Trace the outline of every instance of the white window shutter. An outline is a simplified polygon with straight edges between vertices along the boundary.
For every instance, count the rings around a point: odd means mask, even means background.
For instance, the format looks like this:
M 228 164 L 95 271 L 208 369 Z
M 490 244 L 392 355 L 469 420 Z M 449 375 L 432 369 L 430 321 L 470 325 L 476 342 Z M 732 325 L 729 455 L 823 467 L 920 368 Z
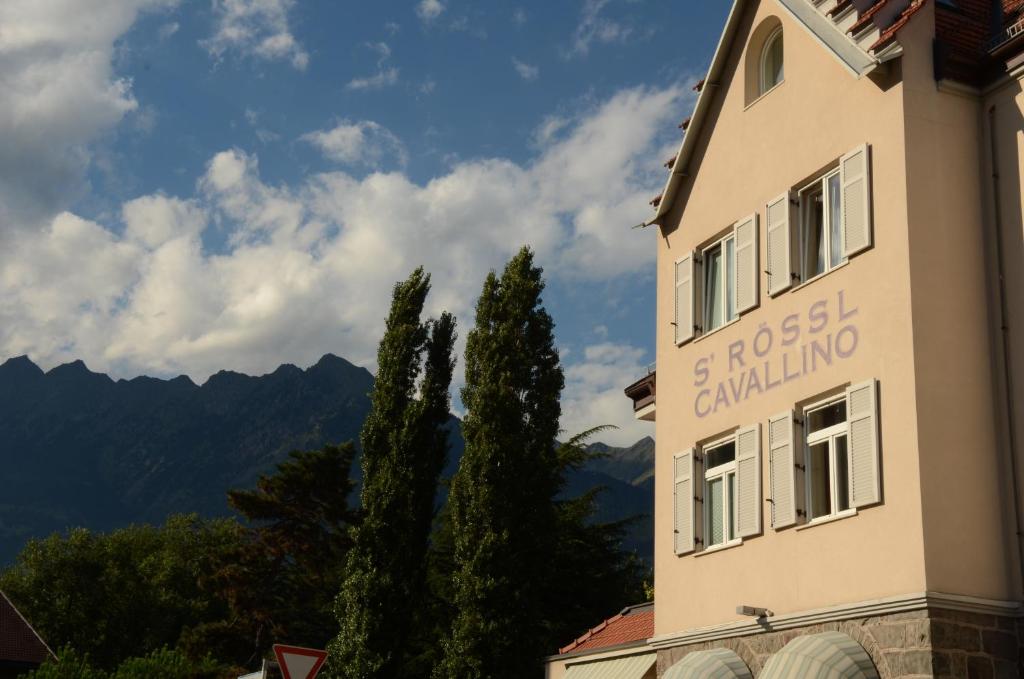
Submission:
M 795 440 L 793 411 L 786 411 L 769 419 L 768 431 L 770 464 L 770 478 L 772 499 L 772 527 L 777 530 L 796 524 L 798 519 L 799 500 L 796 473 L 796 451 L 799 443 Z
M 738 222 L 734 227 L 736 260 L 734 269 L 736 278 L 735 282 L 736 306 L 737 313 L 742 313 L 755 307 L 758 303 L 759 284 L 758 239 L 758 215 L 756 213 Z
M 673 522 L 674 536 L 674 550 L 677 555 L 685 554 L 695 550 L 697 531 L 697 518 L 695 510 L 695 498 L 694 487 L 696 480 L 694 457 L 695 450 L 691 448 L 675 455 L 674 460 L 674 518 Z
M 851 503 L 855 508 L 878 503 L 881 499 L 880 478 L 877 394 L 877 381 L 871 380 L 866 382 L 850 386 L 846 393 L 848 420 L 848 452 L 850 468 L 850 495 Z
M 767 222 L 767 257 L 768 295 L 775 295 L 789 288 L 791 284 L 791 244 L 792 238 L 790 224 L 791 207 L 789 191 L 768 203 L 766 208 Z
M 865 144 L 845 155 L 840 161 L 841 207 L 842 217 L 843 253 L 846 258 L 872 247 L 872 223 L 870 160 L 870 147 Z
M 760 424 L 738 430 L 736 437 L 738 531 L 739 537 L 749 537 L 761 533 L 761 490 L 762 486 L 761 463 Z
M 694 259 L 693 252 L 675 262 L 675 311 L 674 315 L 675 333 L 675 343 L 680 345 L 694 338 L 695 313 L 694 308 L 695 294 Z

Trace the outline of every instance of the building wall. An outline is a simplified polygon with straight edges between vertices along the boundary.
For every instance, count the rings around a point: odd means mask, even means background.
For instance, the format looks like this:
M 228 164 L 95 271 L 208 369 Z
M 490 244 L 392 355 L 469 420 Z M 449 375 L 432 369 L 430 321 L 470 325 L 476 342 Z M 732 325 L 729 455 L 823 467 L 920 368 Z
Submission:
M 928 4 L 900 34 L 904 80 L 913 344 L 927 589 L 997 599 L 1012 599 L 1021 597 L 1019 570 L 1016 560 L 1012 504 L 1001 480 L 1008 478 L 1008 458 L 996 435 L 995 414 L 998 403 L 993 392 L 990 346 L 990 305 L 986 304 L 987 261 L 983 223 L 981 102 L 977 96 L 935 87 L 931 49 L 934 5 Z
M 924 555 L 913 333 L 911 315 L 907 186 L 903 118 L 903 86 L 897 64 L 887 77 L 855 79 L 772 0 L 762 0 L 747 16 L 738 41 L 769 16 L 778 16 L 784 27 L 785 82 L 749 107 L 745 107 L 741 49 L 735 49 L 708 125 L 698 146 L 699 172 L 685 183 L 663 228 L 658 250 L 658 397 L 655 522 L 656 635 L 735 621 L 737 604 L 763 606 L 781 614 L 922 591 L 927 587 Z M 763 533 L 734 548 L 700 555 L 676 556 L 673 552 L 672 503 L 672 454 L 738 426 L 761 423 L 763 498 L 770 497 L 765 424 L 768 417 L 841 387 L 876 377 L 880 384 L 883 504 L 862 510 L 857 516 L 800 530 L 770 528 L 770 504 L 763 505 Z M 766 276 L 761 274 L 760 305 L 735 323 L 679 348 L 673 339 L 673 261 L 752 212 L 760 213 L 759 262 L 765 263 L 765 204 L 788 189 L 804 185 L 850 150 L 866 142 L 872 146 L 874 247 L 850 260 L 848 264 L 800 288 L 769 299 Z M 854 354 L 700 418 L 695 411 L 695 366 L 700 359 L 708 360 L 711 387 L 729 378 L 729 346 L 742 339 L 749 355 L 755 334 L 763 327 L 776 332 L 789 314 L 799 314 L 804 329 L 811 305 L 824 300 L 831 316 L 825 333 L 837 333 L 840 294 L 859 336 Z M 777 372 L 783 351 L 775 347 L 757 362 L 769 361 Z
M 981 121 L 981 184 L 984 230 L 987 241 L 990 347 L 995 422 L 1000 452 L 1004 454 L 1001 472 L 1004 496 L 1009 504 L 1013 497 L 1012 474 L 1006 454 L 1009 449 L 1009 410 L 1006 402 L 1007 370 L 1011 374 L 1018 459 L 1024 455 L 1024 324 L 1024 173 L 1024 84 L 1021 79 L 1024 73 L 1018 72 L 992 88 L 983 99 L 979 113 Z M 995 239 L 997 216 L 1001 225 L 1007 310 L 1009 315 L 1008 334 L 1011 356 L 1008 367 L 1003 359 L 1002 332 L 999 304 L 998 256 Z M 1011 510 L 1006 510 L 1004 520 L 1014 528 L 1008 528 L 1008 553 L 1019 561 L 1013 534 L 1015 523 Z M 1018 462 L 1018 487 L 1024 489 L 1024 466 Z M 997 162 L 994 167 L 991 152 L 994 135 Z M 1016 568 L 1013 574 L 1018 581 L 1023 576 Z M 998 184 L 998 211 L 996 207 L 996 180 Z M 1018 515 L 1024 515 L 1024 507 L 1018 507 Z M 998 174 L 998 181 L 993 178 L 993 171 Z

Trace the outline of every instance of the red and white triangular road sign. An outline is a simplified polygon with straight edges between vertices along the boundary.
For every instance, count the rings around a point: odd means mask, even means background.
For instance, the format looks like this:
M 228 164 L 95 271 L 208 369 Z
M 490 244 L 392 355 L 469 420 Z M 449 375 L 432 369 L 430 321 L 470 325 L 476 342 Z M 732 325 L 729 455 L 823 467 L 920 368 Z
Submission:
M 273 649 L 284 679 L 313 679 L 317 674 L 323 665 L 327 656 L 327 651 L 278 644 L 274 644 Z

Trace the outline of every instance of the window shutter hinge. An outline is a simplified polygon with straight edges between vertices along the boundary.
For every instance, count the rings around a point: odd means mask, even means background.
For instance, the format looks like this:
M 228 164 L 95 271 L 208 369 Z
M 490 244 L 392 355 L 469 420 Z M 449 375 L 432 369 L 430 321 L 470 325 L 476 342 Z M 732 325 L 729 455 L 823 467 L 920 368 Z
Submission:
M 801 509 L 797 509 L 796 511 L 796 515 L 800 517 L 806 516 L 806 512 L 805 511 Z
M 791 279 L 796 281 L 799 282 L 802 280 L 800 275 L 796 272 L 791 272 Z
M 804 424 L 803 420 L 795 416 L 793 418 L 793 422 L 802 426 Z
M 794 463 L 794 467 L 802 471 L 806 471 L 805 465 L 798 463 Z
M 695 537 L 694 540 L 695 544 L 699 544 L 703 545 L 704 543 L 705 542 L 701 539 L 703 538 Z
M 795 206 L 799 206 L 799 200 L 793 197 L 789 197 L 789 202 L 790 204 Z

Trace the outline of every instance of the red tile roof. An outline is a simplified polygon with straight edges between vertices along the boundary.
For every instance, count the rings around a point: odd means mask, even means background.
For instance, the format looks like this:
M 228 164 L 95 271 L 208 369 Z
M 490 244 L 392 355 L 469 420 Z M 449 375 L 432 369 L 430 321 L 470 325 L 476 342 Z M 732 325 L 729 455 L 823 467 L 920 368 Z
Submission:
M 50 649 L 4 594 L 0 591 L 0 663 L 7 662 L 13 663 L 40 664 L 49 657 L 54 657 Z
M 628 607 L 614 617 L 608 619 L 590 630 L 570 644 L 560 649 L 558 654 L 564 654 L 572 652 L 589 651 L 611 647 L 632 642 L 644 641 L 654 635 L 654 603 L 648 603 L 635 606 Z
M 877 50 L 887 45 L 895 39 L 897 34 L 924 5 L 927 0 L 913 0 L 909 6 L 897 17 L 895 21 L 884 30 L 879 38 L 869 49 L 871 52 Z

